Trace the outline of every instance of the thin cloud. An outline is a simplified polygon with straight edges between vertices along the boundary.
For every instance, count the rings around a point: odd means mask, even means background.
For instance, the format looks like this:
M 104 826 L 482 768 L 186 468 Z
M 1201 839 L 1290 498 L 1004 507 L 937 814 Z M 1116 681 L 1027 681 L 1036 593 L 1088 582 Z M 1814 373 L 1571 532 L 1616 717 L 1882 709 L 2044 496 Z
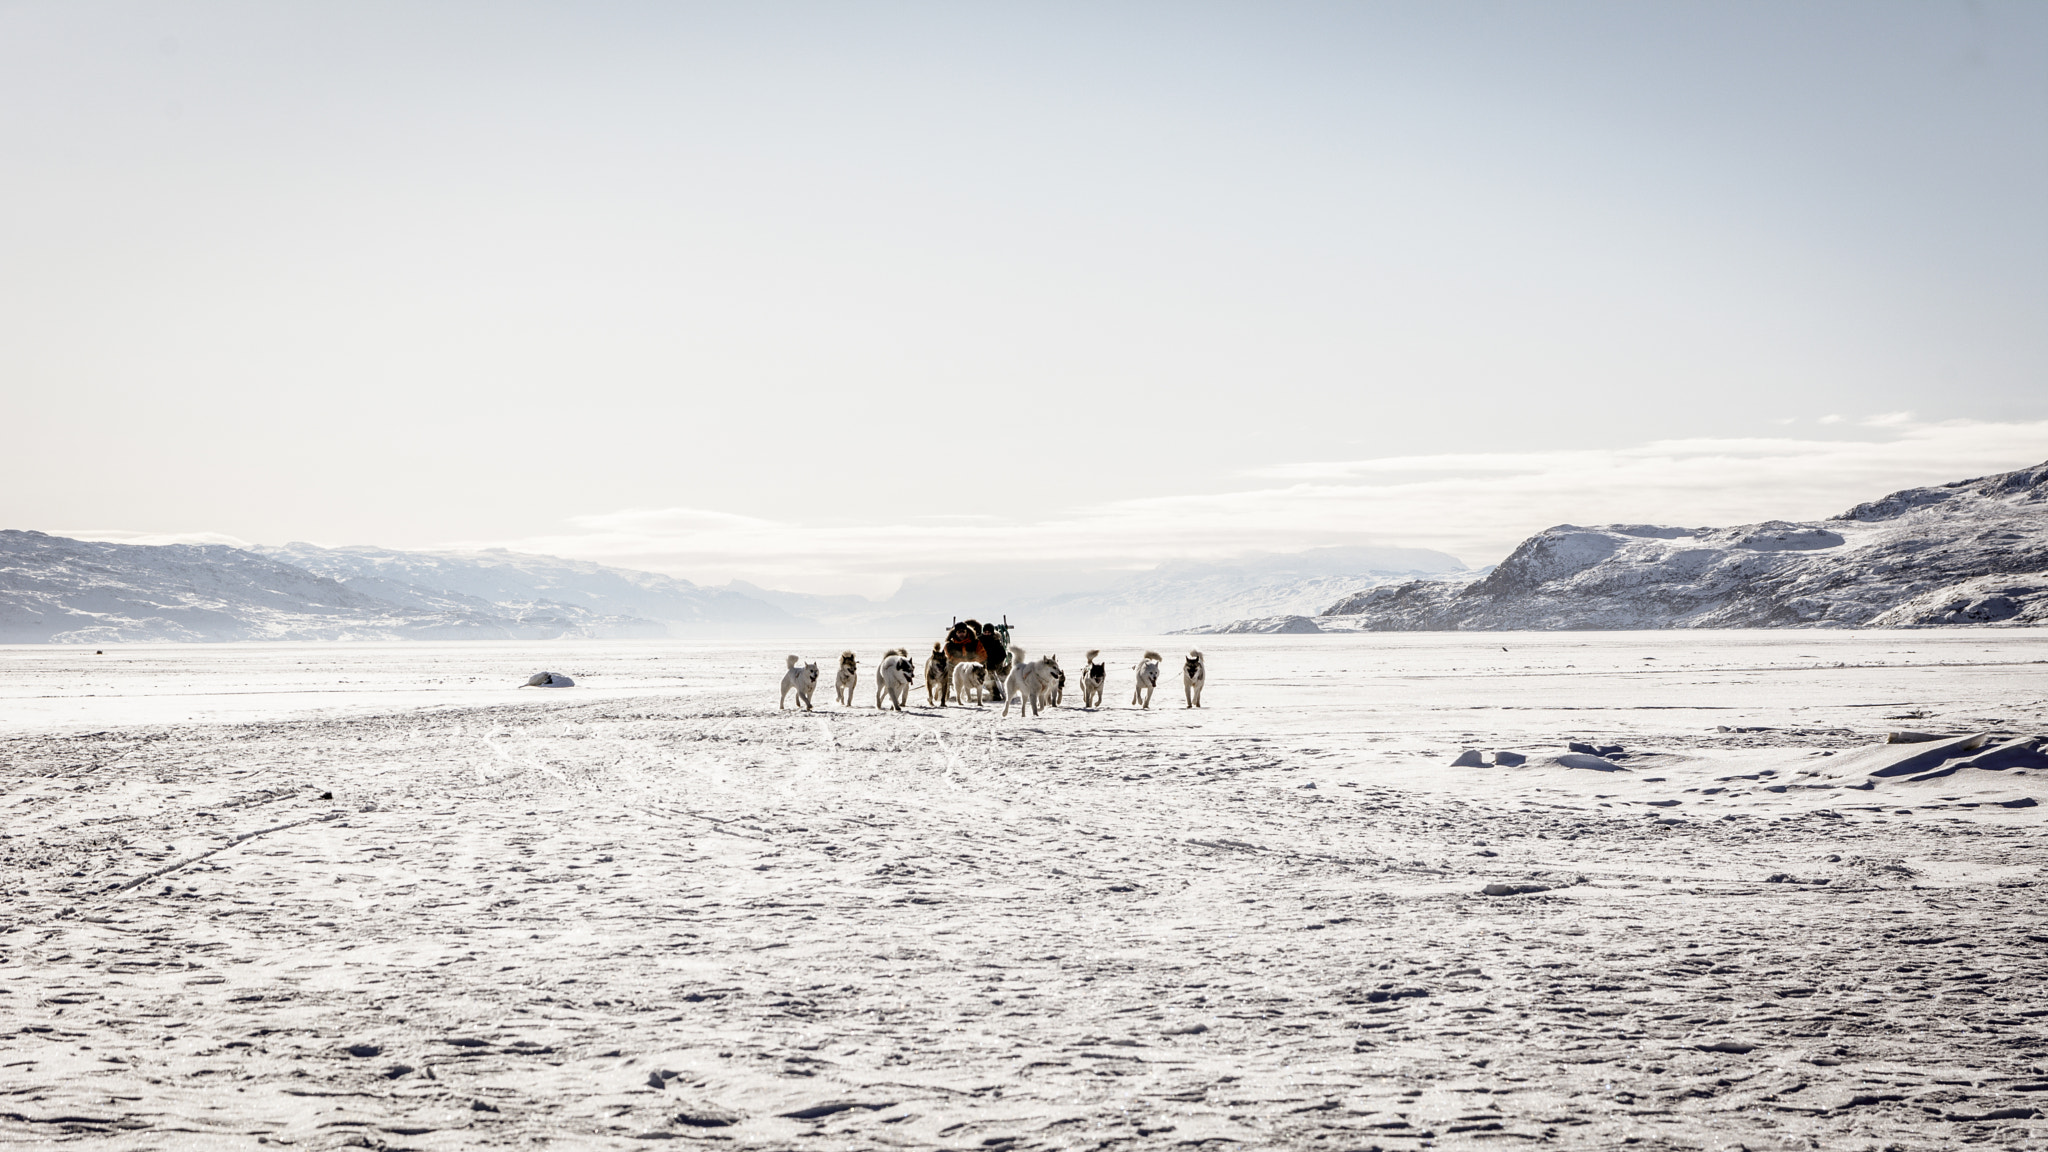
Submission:
M 1497 560 L 1528 534 L 1557 523 L 1653 522 L 1697 526 L 1822 517 L 1897 489 L 2027 466 L 2048 457 L 2048 422 L 1917 421 L 1900 412 L 1861 421 L 1882 439 L 1704 438 L 1660 440 L 1637 445 L 1526 453 L 1444 454 L 1284 465 L 1249 474 L 1256 483 L 1234 492 L 1112 501 L 1033 521 L 990 516 L 944 522 L 928 518 L 857 524 L 808 524 L 685 509 L 631 510 L 577 518 L 569 533 L 489 544 L 652 568 L 715 582 L 735 576 L 810 590 L 886 589 L 904 578 L 1027 567 L 1143 568 L 1171 559 L 1217 559 L 1255 551 L 1290 552 L 1318 546 L 1375 544 L 1435 548 L 1476 564 Z
M 245 549 L 253 546 L 249 541 L 230 535 L 214 532 L 159 533 L 112 529 L 95 529 L 73 530 L 52 530 L 52 535 L 80 540 L 141 545 L 193 544 L 206 545 L 224 545 Z

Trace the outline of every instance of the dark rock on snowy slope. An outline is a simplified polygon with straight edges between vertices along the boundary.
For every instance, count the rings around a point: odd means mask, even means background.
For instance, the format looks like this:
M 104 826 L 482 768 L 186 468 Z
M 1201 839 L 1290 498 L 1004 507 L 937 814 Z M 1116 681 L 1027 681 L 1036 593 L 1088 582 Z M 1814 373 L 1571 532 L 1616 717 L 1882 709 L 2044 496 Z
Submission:
M 1412 582 L 1355 592 L 1326 610 L 1350 629 L 1381 631 L 1440 630 L 1654 629 L 1685 627 L 1841 627 L 1995 623 L 2048 624 L 2048 463 L 2033 468 L 1892 494 L 1825 521 L 1802 523 L 1779 521 L 1720 529 L 1627 525 L 1554 527 L 1532 536 L 1484 579 L 1464 583 Z
M 574 605 L 530 601 L 504 604 L 398 586 L 382 588 L 387 597 L 352 588 L 294 565 L 226 545 L 140 545 L 79 541 L 38 532 L 0 531 L 0 643 L 101 643 L 182 641 L 417 639 L 501 639 L 602 638 L 664 635 L 664 626 L 647 620 L 596 613 Z
M 1229 624 L 1198 627 L 1183 630 L 1177 634 L 1202 635 L 1255 634 L 1314 634 L 1322 631 L 1313 618 L 1299 615 L 1284 615 L 1240 620 Z

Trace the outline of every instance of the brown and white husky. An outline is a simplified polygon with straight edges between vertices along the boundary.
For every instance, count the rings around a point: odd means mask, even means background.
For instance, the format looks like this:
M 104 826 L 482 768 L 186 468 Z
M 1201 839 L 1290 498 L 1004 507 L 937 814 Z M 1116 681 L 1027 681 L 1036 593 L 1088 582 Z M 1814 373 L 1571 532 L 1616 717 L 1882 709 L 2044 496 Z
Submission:
M 854 693 L 858 685 L 857 660 L 855 653 L 849 650 L 841 652 L 835 682 L 835 698 L 838 703 L 850 707 L 854 705 Z

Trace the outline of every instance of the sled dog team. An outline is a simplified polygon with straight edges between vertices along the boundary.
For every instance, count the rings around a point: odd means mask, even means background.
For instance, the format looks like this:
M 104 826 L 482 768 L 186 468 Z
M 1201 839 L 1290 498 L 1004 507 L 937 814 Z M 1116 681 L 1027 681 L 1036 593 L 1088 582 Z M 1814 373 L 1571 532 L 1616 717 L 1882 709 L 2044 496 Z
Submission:
M 1011 647 L 1004 667 L 992 670 L 976 662 L 957 662 L 948 668 L 943 649 L 937 645 L 926 663 L 924 681 L 928 705 L 942 707 L 953 701 L 978 707 L 1000 695 L 1007 717 L 1012 701 L 1036 716 L 1044 706 L 1060 706 L 1067 680 L 1055 654 L 1031 660 L 1022 647 Z M 875 669 L 875 707 L 902 711 L 916 679 L 915 663 L 903 647 L 886 652 Z M 792 692 L 800 709 L 812 711 L 812 696 L 820 675 L 819 664 L 789 655 L 778 708 L 787 709 Z M 1149 709 L 1160 678 L 1161 654 L 1147 650 L 1136 664 L 1132 705 Z M 1102 707 L 1107 675 L 1098 650 L 1088 650 L 1080 676 L 1083 708 Z M 1190 651 L 1183 664 L 1182 679 L 1187 708 L 1201 707 L 1206 674 L 1203 653 Z M 835 680 L 835 701 L 852 708 L 859 683 L 858 660 L 851 650 L 840 654 Z

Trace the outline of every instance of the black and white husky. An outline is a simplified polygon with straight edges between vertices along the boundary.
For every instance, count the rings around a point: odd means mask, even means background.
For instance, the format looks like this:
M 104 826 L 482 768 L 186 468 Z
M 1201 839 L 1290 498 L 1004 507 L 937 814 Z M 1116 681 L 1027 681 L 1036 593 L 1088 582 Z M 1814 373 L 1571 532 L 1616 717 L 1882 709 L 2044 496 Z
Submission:
M 1081 684 L 1084 708 L 1096 708 L 1101 706 L 1103 700 L 1106 681 L 1106 665 L 1096 662 L 1101 650 L 1088 650 L 1081 675 Z
M 858 684 L 857 661 L 855 653 L 849 650 L 841 653 L 835 681 L 835 701 L 850 708 L 854 705 L 854 695 Z
M 1135 668 L 1136 679 L 1132 704 L 1149 709 L 1153 693 L 1157 685 L 1162 657 L 1157 652 L 1147 650 Z
M 798 704 L 803 710 L 812 711 L 812 698 L 819 675 L 818 665 L 814 663 L 800 664 L 797 656 L 790 654 L 787 658 L 787 670 L 781 685 L 781 696 L 778 706 L 779 710 L 787 706 L 788 696 L 794 689 Z
M 1201 699 L 1205 678 L 1205 666 L 1203 654 L 1197 650 L 1191 650 L 1184 663 L 1183 676 L 1184 689 L 1187 700 L 1186 707 L 1197 708 L 1202 706 Z
M 883 709 L 885 696 L 889 707 L 902 711 L 915 677 L 915 664 L 908 656 L 907 649 L 897 648 L 886 653 L 877 668 L 876 708 Z

